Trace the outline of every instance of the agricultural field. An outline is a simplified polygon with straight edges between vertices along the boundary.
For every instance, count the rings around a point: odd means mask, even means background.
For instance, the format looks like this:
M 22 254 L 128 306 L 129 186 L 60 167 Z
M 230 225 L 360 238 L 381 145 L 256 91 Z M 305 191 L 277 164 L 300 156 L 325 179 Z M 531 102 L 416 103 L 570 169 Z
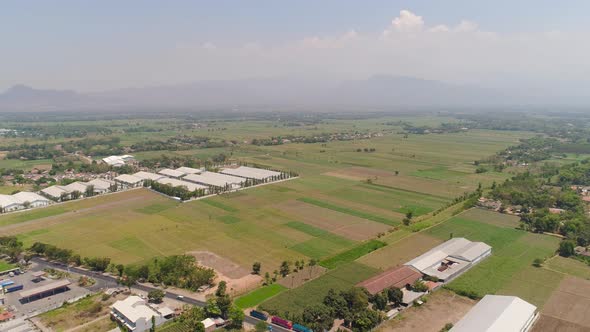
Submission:
M 543 266 L 547 269 L 583 279 L 590 280 L 590 267 L 586 263 L 570 258 L 566 258 L 559 256 L 555 256 L 545 262 Z
M 288 289 L 280 284 L 275 283 L 275 284 L 264 286 L 245 295 L 237 298 L 235 301 L 236 306 L 243 309 L 254 307 L 266 300 Z
M 586 313 L 590 304 L 590 281 L 568 276 L 564 278 L 549 299 L 541 312 L 541 316 L 533 327 L 532 331 L 538 332 L 545 331 L 585 331 L 590 330 L 590 316 Z

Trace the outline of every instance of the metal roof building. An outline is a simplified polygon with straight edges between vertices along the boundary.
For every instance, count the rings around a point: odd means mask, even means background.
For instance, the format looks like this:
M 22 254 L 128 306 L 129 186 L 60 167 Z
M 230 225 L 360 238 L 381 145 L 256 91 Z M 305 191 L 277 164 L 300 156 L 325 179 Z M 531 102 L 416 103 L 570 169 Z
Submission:
M 116 177 L 115 180 L 117 182 L 128 184 L 132 184 L 133 185 L 141 183 L 143 180 L 140 178 L 133 175 L 127 174 L 123 174 Z
M 162 175 L 149 172 L 141 171 L 134 173 L 133 176 L 140 178 L 143 180 L 149 180 L 156 181 L 166 176 Z
M 183 172 L 176 170 L 166 168 L 159 171 L 158 174 L 174 178 L 179 178 L 187 174 Z
M 180 167 L 175 170 L 181 172 L 185 174 L 199 174 L 203 172 L 203 170 L 195 168 L 189 167 Z
M 20 192 L 13 195 L 11 196 L 23 204 L 27 201 L 30 205 L 30 207 L 35 207 L 46 206 L 50 204 L 50 200 L 36 193 L 30 192 Z
M 445 282 L 450 281 L 486 257 L 490 255 L 492 248 L 488 245 L 482 242 L 472 242 L 464 238 L 453 238 L 435 247 L 423 254 L 404 264 L 410 266 L 423 273 L 430 276 L 434 276 Z
M 194 191 L 200 189 L 206 190 L 209 187 L 190 182 L 176 179 L 164 177 L 155 181 L 162 184 L 170 185 L 174 187 L 184 186 L 185 187 L 190 191 Z
M 87 182 L 87 185 L 90 185 L 94 187 L 94 191 L 99 193 L 103 193 L 109 191 L 114 183 L 115 182 L 110 180 L 104 179 L 94 179 L 92 180 Z
M 130 331 L 141 332 L 149 330 L 152 326 L 152 318 L 153 316 L 157 327 L 166 321 L 163 314 L 157 309 L 148 305 L 146 301 L 137 296 L 130 296 L 125 299 L 117 301 L 111 306 L 111 316 L 127 327 Z
M 221 173 L 240 177 L 259 180 L 264 180 L 272 177 L 281 175 L 280 172 L 271 171 L 263 169 L 244 166 L 240 166 L 236 168 L 225 168 L 220 171 Z
M 118 156 L 114 155 L 112 156 L 106 157 L 102 159 L 103 162 L 111 166 L 118 167 L 125 165 L 125 163 L 134 160 L 134 157 L 130 155 L 124 155 Z
M 41 193 L 56 200 L 58 200 L 61 198 L 62 194 L 67 195 L 69 195 L 69 192 L 61 186 L 55 185 L 43 189 L 42 188 Z
M 24 207 L 21 202 L 12 196 L 10 195 L 2 195 L 4 194 L 0 195 L 0 207 L 2 208 L 3 212 L 6 212 L 18 210 L 24 208 Z
M 62 280 L 56 281 L 45 285 L 28 290 L 24 291 L 19 294 L 22 300 L 29 303 L 31 300 L 40 299 L 52 295 L 58 292 L 66 291 L 71 283 L 68 279 L 64 279 Z
M 358 287 L 364 287 L 370 294 L 374 295 L 386 289 L 393 287 L 398 288 L 402 288 L 407 285 L 411 285 L 422 277 L 422 273 L 414 269 L 413 267 L 404 265 L 390 269 L 382 273 L 357 284 Z
M 65 186 L 61 186 L 61 188 L 65 190 L 69 193 L 71 193 L 75 191 L 77 191 L 83 194 L 85 193 L 87 188 L 87 184 L 83 182 L 74 182 Z
M 245 179 L 238 177 L 212 172 L 207 171 L 200 174 L 189 174 L 182 179 L 192 182 L 204 185 L 217 187 L 221 187 L 230 186 L 233 188 L 239 188 Z
M 537 307 L 517 297 L 512 296 L 487 295 L 474 306 L 450 331 L 455 332 L 470 332 L 474 331 L 489 332 L 524 332 L 529 331 L 538 316 L 536 312 Z

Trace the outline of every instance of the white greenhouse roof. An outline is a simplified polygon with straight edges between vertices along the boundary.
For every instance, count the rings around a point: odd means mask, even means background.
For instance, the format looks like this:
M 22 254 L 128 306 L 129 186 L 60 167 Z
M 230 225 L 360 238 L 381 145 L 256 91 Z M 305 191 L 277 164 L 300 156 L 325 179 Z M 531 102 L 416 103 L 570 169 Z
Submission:
M 480 242 L 472 242 L 464 238 L 453 238 L 433 248 L 427 252 L 406 263 L 405 265 L 409 265 L 422 272 L 428 268 L 449 257 L 453 257 L 465 261 L 470 262 L 483 255 L 491 249 L 490 245 Z
M 184 176 L 186 173 L 177 170 L 169 169 L 163 169 L 159 171 L 158 174 L 160 174 L 171 177 L 176 177 L 176 178 Z
M 535 317 L 537 308 L 533 305 L 517 297 L 513 296 L 486 295 L 483 299 L 474 306 L 451 330 L 453 332 L 470 332 L 474 331 L 491 332 L 516 332 L 525 331 L 531 324 Z
M 174 187 L 183 186 L 188 187 L 186 188 L 190 191 L 194 191 L 200 189 L 207 189 L 208 187 L 191 182 L 176 179 L 164 177 L 156 181 L 158 182 L 158 183 L 170 185 Z
M 189 174 L 182 179 L 189 181 L 202 184 L 219 187 L 223 187 L 227 185 L 240 184 L 245 180 L 242 178 L 229 175 L 212 172 L 204 172 L 201 174 Z
M 10 195 L 6 195 L 2 194 L 1 196 L 0 194 L 0 206 L 2 207 L 6 207 L 12 205 L 21 205 L 22 203 Z
M 31 203 L 37 201 L 43 201 L 48 202 L 50 201 L 46 198 L 36 193 L 30 192 L 20 192 L 13 195 L 11 196 L 22 203 L 27 202 Z
M 111 307 L 115 309 L 131 322 L 135 323 L 141 319 L 150 320 L 152 316 L 159 316 L 158 312 L 147 305 L 144 300 L 137 296 L 130 296 L 123 300 L 117 301 Z
M 134 184 L 141 182 L 142 180 L 141 178 L 128 174 L 123 174 L 118 176 L 114 179 L 117 181 L 125 183 Z
M 65 190 L 69 193 L 76 191 L 83 193 L 86 191 L 87 187 L 87 186 L 85 183 L 81 182 L 74 182 L 65 186 L 61 186 L 61 188 Z
M 54 197 L 59 198 L 63 193 L 68 194 L 69 192 L 62 187 L 57 185 L 55 185 L 43 189 L 40 191 L 52 197 Z
M 102 179 L 94 179 L 90 181 L 86 184 L 94 186 L 95 189 L 108 190 L 114 182 L 110 180 Z
M 149 172 L 141 171 L 134 173 L 133 176 L 137 177 L 143 180 L 149 180 L 156 181 L 160 179 L 166 177 L 163 175 L 161 175 Z
M 182 172 L 185 174 L 199 174 L 203 172 L 201 169 L 194 168 L 190 167 L 180 167 L 175 170 L 181 172 Z

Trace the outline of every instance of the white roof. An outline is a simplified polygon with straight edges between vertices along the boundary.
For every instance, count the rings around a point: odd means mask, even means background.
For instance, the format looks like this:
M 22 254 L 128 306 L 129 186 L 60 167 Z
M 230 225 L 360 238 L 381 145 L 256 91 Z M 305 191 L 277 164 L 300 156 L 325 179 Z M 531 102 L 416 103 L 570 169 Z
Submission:
M 142 179 L 143 180 L 149 180 L 156 181 L 164 177 L 165 176 L 149 172 L 141 171 L 137 172 L 132 175 Z
M 134 157 L 130 155 L 124 155 L 118 156 L 114 155 L 112 156 L 106 157 L 102 159 L 102 161 L 110 165 L 121 165 L 125 164 L 125 162 L 133 159 Z
M 6 207 L 12 205 L 21 205 L 22 203 L 12 196 L 11 195 L 7 195 L 1 194 L 0 197 L 0 206 L 2 207 Z
M 95 186 L 94 187 L 95 189 L 99 189 L 106 190 L 110 189 L 110 188 L 113 183 L 113 181 L 105 179 L 94 179 L 86 183 L 89 185 Z
M 63 193 L 67 194 L 70 193 L 61 186 L 55 185 L 43 189 L 40 191 L 52 197 L 54 197 L 59 198 Z
M 164 175 L 172 177 L 180 177 L 185 175 L 187 173 L 185 173 L 181 171 L 170 169 L 163 169 L 158 172 L 158 173 Z
M 138 183 L 142 181 L 142 179 L 133 175 L 127 174 L 123 174 L 116 177 L 115 180 L 121 182 L 132 184 Z
M 117 301 L 111 307 L 116 310 L 127 318 L 131 322 L 135 323 L 141 319 L 150 320 L 152 316 L 160 316 L 160 314 L 155 310 L 148 306 L 144 300 L 137 296 L 130 296 L 123 300 Z
M 186 188 L 190 191 L 194 191 L 198 189 L 207 189 L 208 187 L 190 182 L 171 178 L 164 177 L 156 181 L 158 182 L 158 183 L 170 185 L 174 187 L 183 186 L 188 187 Z
M 61 186 L 61 188 L 65 190 L 69 193 L 76 191 L 83 193 L 86 191 L 87 187 L 86 183 L 80 182 L 74 182 L 65 186 Z
M 488 245 L 481 242 L 472 242 L 464 238 L 453 238 L 433 248 L 427 252 L 406 263 L 405 265 L 409 265 L 422 272 L 426 269 L 436 264 L 449 256 L 465 260 L 471 262 L 492 248 Z
M 202 170 L 194 168 L 188 167 L 180 167 L 175 170 L 181 172 L 182 172 L 185 174 L 199 174 L 203 172 Z
M 200 322 L 204 325 L 205 329 L 206 329 L 210 327 L 215 325 L 216 324 L 214 320 L 210 318 L 207 318 L 205 319 Z
M 247 178 L 262 180 L 266 179 L 273 176 L 277 176 L 282 173 L 267 170 L 249 167 L 244 166 L 240 166 L 236 168 L 226 168 L 221 170 L 221 173 Z
M 535 314 L 537 308 L 533 305 L 517 297 L 513 296 L 487 295 L 482 299 L 450 330 L 454 332 L 469 332 L 473 331 L 492 332 L 519 332 L 524 330 L 531 322 Z
M 182 179 L 193 182 L 200 183 L 207 185 L 219 187 L 223 187 L 227 185 L 236 184 L 241 184 L 244 180 L 243 178 L 212 172 L 207 171 L 200 174 L 189 174 Z
M 22 203 L 27 202 L 31 203 L 37 201 L 43 201 L 47 202 L 50 201 L 46 198 L 36 193 L 30 192 L 20 192 L 11 196 Z

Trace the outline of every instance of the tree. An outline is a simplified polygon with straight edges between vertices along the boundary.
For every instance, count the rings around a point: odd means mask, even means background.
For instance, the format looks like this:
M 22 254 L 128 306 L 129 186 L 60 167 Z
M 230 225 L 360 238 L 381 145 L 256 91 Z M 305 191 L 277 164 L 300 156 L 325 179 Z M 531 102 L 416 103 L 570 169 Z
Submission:
M 135 276 L 131 275 L 127 275 L 124 277 L 119 279 L 121 284 L 127 287 L 128 287 L 129 290 L 131 290 L 131 287 L 136 284 L 137 279 Z
M 235 329 L 241 329 L 245 315 L 243 311 L 239 308 L 235 306 L 232 306 L 229 311 L 229 313 L 228 317 L 230 321 L 230 323 L 229 327 Z
M 151 323 L 150 332 L 155 332 L 156 330 L 156 323 L 155 316 L 152 316 L 151 319 Z
M 313 270 L 314 268 L 317 264 L 318 263 L 317 259 L 313 258 L 312 257 L 308 263 L 309 268 L 310 272 L 310 278 L 311 280 Z
M 543 263 L 543 259 L 539 258 L 535 258 L 532 265 L 536 267 L 541 267 Z
M 282 277 L 286 277 L 291 271 L 290 268 L 290 263 L 287 261 L 283 261 L 280 267 L 280 273 Z
M 569 257 L 575 254 L 575 243 L 571 240 L 565 240 L 560 243 L 558 251 L 560 256 L 567 257 Z
M 399 288 L 392 287 L 391 289 L 390 287 L 387 291 L 388 300 L 393 303 L 397 305 L 401 304 L 403 299 L 403 293 Z
M 315 331 L 325 331 L 330 330 L 333 324 L 334 318 L 333 311 L 329 307 L 324 304 L 317 304 L 312 306 L 304 308 L 302 315 L 302 319 L 306 326 Z
M 407 226 L 410 224 L 413 217 L 413 212 L 414 211 L 410 210 L 406 212 L 405 217 L 403 220 L 403 224 Z
M 253 274 L 258 275 L 260 274 L 261 267 L 261 263 L 259 262 L 254 262 L 252 266 L 252 270 Z
M 119 277 L 122 277 L 124 270 L 124 265 L 120 264 L 117 264 L 115 267 L 118 273 Z
M 268 324 L 267 323 L 263 321 L 259 321 L 255 326 L 255 332 L 266 332 L 268 328 Z
M 155 303 L 161 303 L 165 295 L 165 292 L 159 289 L 154 289 L 149 292 L 147 296 L 149 301 Z
M 217 304 L 217 300 L 213 298 L 207 300 L 205 308 L 205 312 L 207 316 L 217 317 L 221 316 L 221 311 Z
M 227 285 L 226 281 L 220 281 L 218 285 L 218 287 L 215 294 L 217 297 L 221 297 L 226 295 Z
M 420 280 L 416 280 L 412 286 L 412 290 L 418 292 L 424 292 L 428 291 L 428 286 L 426 286 L 426 284 Z
M 266 285 L 270 285 L 272 283 L 272 279 L 269 273 L 270 272 L 266 272 L 264 278 L 264 284 Z
M 374 305 L 375 308 L 379 310 L 385 310 L 387 306 L 388 302 L 388 295 L 387 291 L 383 291 L 374 295 L 371 300 L 371 301 Z

